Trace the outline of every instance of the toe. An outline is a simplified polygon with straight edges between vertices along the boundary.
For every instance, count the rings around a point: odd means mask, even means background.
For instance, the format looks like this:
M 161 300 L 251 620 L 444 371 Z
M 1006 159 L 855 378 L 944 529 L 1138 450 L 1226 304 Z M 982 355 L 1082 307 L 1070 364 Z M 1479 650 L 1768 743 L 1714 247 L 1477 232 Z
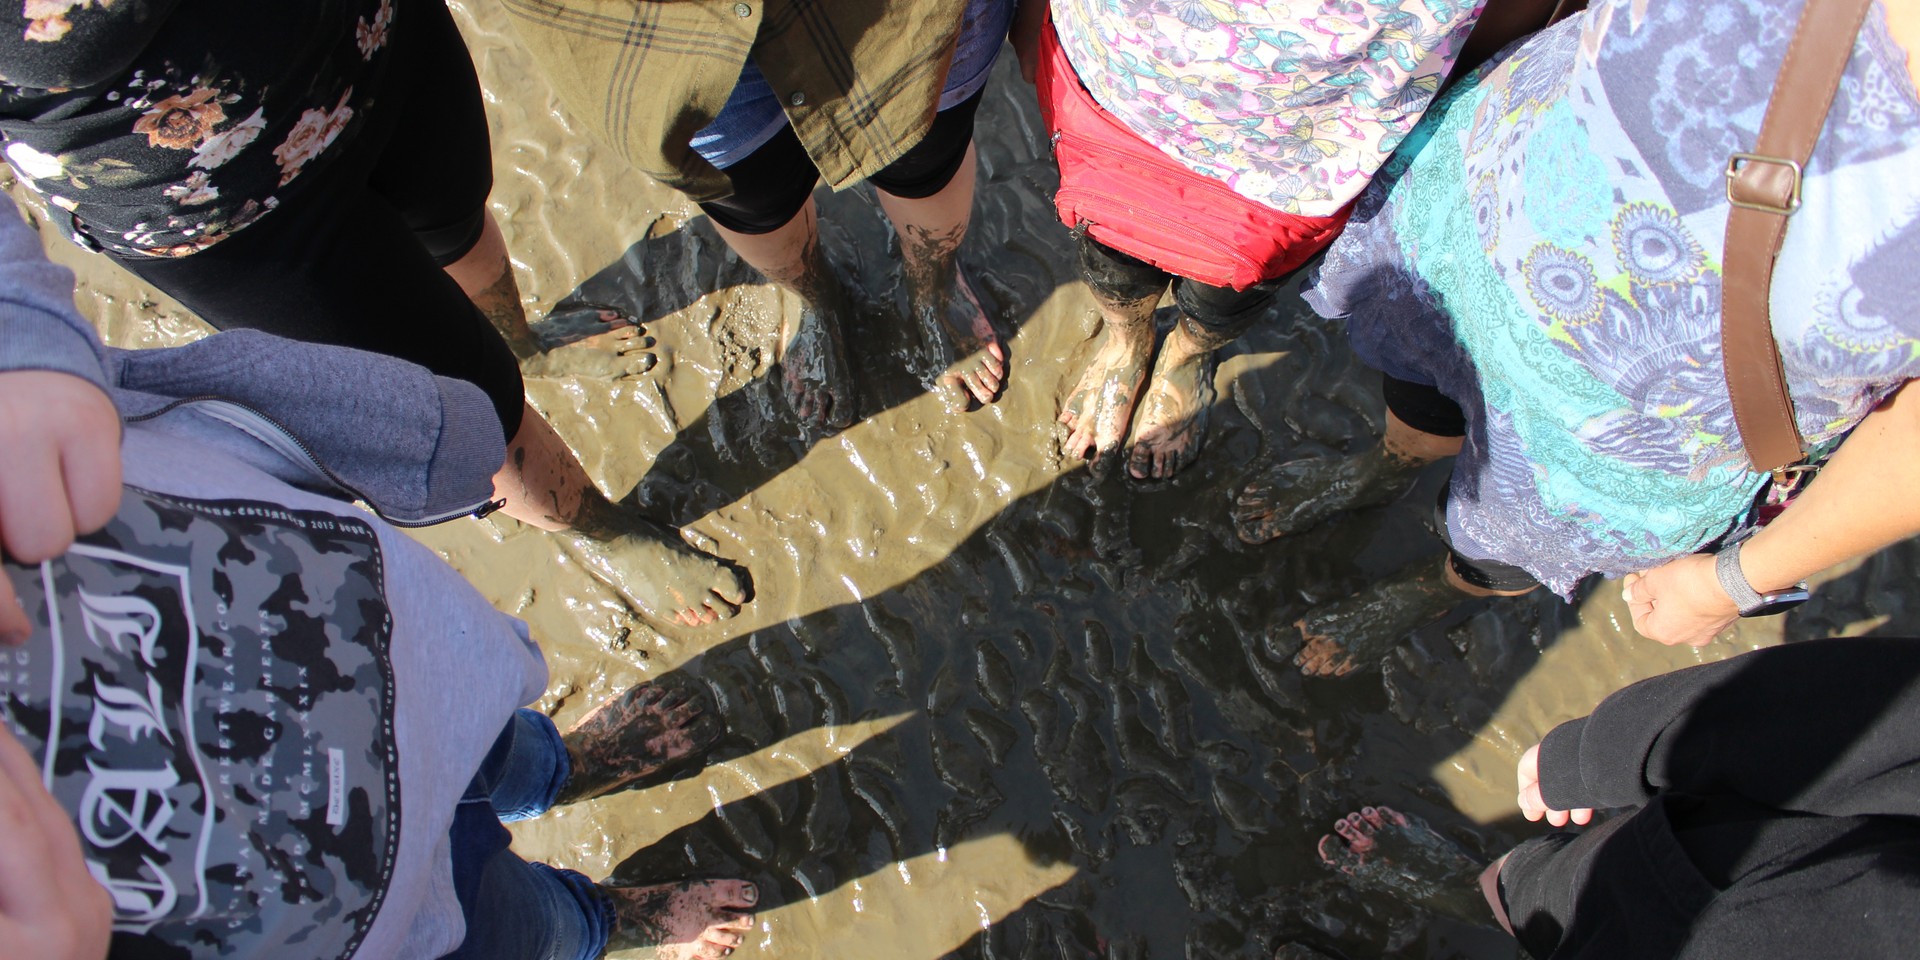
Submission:
M 759 893 L 757 885 L 749 881 L 741 880 L 721 880 L 711 882 L 720 906 L 733 908 L 740 911 L 750 910 L 758 901 Z

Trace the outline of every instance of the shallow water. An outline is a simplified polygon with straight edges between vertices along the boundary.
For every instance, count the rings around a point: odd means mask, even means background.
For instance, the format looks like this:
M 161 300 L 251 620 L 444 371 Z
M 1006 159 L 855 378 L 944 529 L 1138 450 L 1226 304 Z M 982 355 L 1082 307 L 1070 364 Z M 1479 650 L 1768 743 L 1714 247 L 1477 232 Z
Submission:
M 1625 682 L 1778 640 L 1841 632 L 1920 633 L 1920 613 L 1902 595 L 1917 555 L 1913 542 L 1830 576 L 1810 605 L 1697 651 L 1667 649 L 1633 636 L 1615 584 L 1596 586 L 1573 608 L 1550 599 L 1474 604 L 1402 645 L 1379 671 L 1311 682 L 1261 652 L 1261 639 L 1312 606 L 1440 550 L 1427 527 L 1440 472 L 1400 501 L 1261 548 L 1240 545 L 1225 518 L 1236 481 L 1263 458 L 1355 448 L 1381 429 L 1377 378 L 1354 363 L 1339 332 L 1292 302 L 1236 348 L 1217 373 L 1220 400 L 1202 461 L 1170 483 L 1099 477 L 1058 453 L 1057 407 L 1090 349 L 1092 303 L 1073 280 L 1072 245 L 1047 201 L 1055 181 L 1028 87 L 1003 63 L 979 118 L 981 189 L 964 256 L 987 306 L 1013 334 L 1010 388 L 995 406 L 954 414 L 908 381 L 898 355 L 901 298 L 893 240 L 868 189 L 820 195 L 826 250 L 861 301 L 850 340 L 866 392 L 859 424 L 810 446 L 765 379 L 779 314 L 795 305 L 759 283 L 680 197 L 643 179 L 589 140 L 507 39 L 497 6 L 455 4 L 487 89 L 498 181 L 494 198 L 533 316 L 567 300 L 611 303 L 648 320 L 662 363 L 636 379 L 530 379 L 529 392 L 605 489 L 686 526 L 697 543 L 752 570 L 756 597 L 734 621 L 703 631 L 645 626 L 540 533 L 509 520 L 462 521 L 421 534 L 502 608 L 527 619 L 548 653 L 553 684 L 541 704 L 563 725 L 631 682 L 685 668 L 711 684 L 731 729 L 712 764 L 679 782 L 572 807 L 514 829 L 520 853 L 601 876 L 739 875 L 763 884 L 759 956 L 1262 957 L 1295 940 L 1345 956 L 1512 957 L 1511 942 L 1489 929 L 1433 921 L 1389 898 L 1353 892 L 1317 864 L 1313 846 L 1337 816 L 1368 802 L 1409 809 L 1489 857 L 1536 830 L 1513 812 L 1512 763 L 1526 746 Z M 50 250 L 82 275 L 82 304 L 117 344 L 151 346 L 197 336 L 195 321 L 106 264 L 53 239 Z

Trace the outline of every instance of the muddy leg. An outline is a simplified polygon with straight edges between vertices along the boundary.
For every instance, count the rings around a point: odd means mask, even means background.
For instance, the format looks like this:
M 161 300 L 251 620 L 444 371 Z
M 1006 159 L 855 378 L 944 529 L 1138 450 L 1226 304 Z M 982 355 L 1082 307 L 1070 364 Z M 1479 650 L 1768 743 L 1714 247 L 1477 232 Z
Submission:
M 1462 600 L 1479 597 L 1524 595 L 1532 590 L 1493 591 L 1466 583 L 1454 572 L 1448 556 L 1443 555 L 1438 562 L 1417 564 L 1346 599 L 1313 610 L 1293 625 L 1298 634 L 1292 638 L 1304 643 L 1291 658 L 1304 674 L 1315 676 L 1342 676 L 1360 668 L 1373 666 L 1411 632 L 1442 617 Z M 1280 645 L 1290 632 L 1281 628 L 1265 637 L 1266 651 L 1274 660 L 1285 659 L 1289 651 Z
M 857 415 L 857 404 L 844 347 L 842 324 L 850 309 L 844 288 L 826 260 L 820 246 L 817 207 L 811 196 L 794 219 L 769 234 L 742 234 L 714 222 L 715 230 L 735 252 L 771 281 L 797 296 L 802 303 L 798 318 L 783 317 L 778 361 L 788 402 L 803 422 L 816 429 L 835 430 L 851 425 Z
M 959 267 L 958 252 L 969 224 L 976 177 L 975 149 L 970 142 L 963 163 L 947 186 L 927 198 L 907 199 L 876 190 L 880 203 L 900 238 L 908 306 L 920 339 L 910 358 L 911 369 L 926 385 L 963 391 L 982 405 L 995 400 L 1006 378 L 1006 350 L 1000 336 Z
M 1462 848 L 1417 818 L 1383 806 L 1364 808 L 1335 822 L 1335 833 L 1323 836 L 1317 849 L 1324 864 L 1348 876 L 1361 889 L 1388 894 L 1466 922 L 1483 924 L 1488 918 L 1477 879 L 1483 868 Z
M 1138 277 L 1114 276 L 1113 261 L 1085 238 L 1081 253 L 1082 275 L 1100 312 L 1100 343 L 1064 402 L 1058 420 L 1070 430 L 1062 451 L 1067 455 L 1099 462 L 1118 451 L 1128 435 L 1134 405 L 1152 359 L 1155 335 L 1152 315 L 1165 289 L 1164 279 L 1158 287 Z
M 508 445 L 507 464 L 494 476 L 495 496 L 505 502 L 502 513 L 548 531 L 572 531 L 561 543 L 591 572 L 619 594 L 638 615 L 696 625 L 732 616 L 747 597 L 744 578 L 719 560 L 688 547 L 674 530 L 612 504 L 597 488 L 551 426 L 528 405 L 518 432 Z
M 1161 346 L 1145 395 L 1134 423 L 1128 471 L 1134 479 L 1167 479 L 1193 461 L 1204 442 L 1209 411 L 1215 398 L 1213 379 L 1216 351 L 1234 338 L 1209 330 L 1184 314 Z
M 1457 454 L 1464 438 L 1431 435 L 1410 427 L 1388 410 L 1386 432 L 1381 442 L 1369 450 L 1349 457 L 1300 459 L 1273 467 L 1243 487 L 1230 510 L 1238 536 L 1247 543 L 1260 543 L 1305 530 L 1338 513 L 1393 500 L 1411 487 L 1417 469 L 1436 460 Z
M 640 375 L 654 367 L 653 338 L 646 336 L 643 327 L 608 307 L 593 307 L 584 316 L 574 315 L 567 320 L 566 343 L 592 339 L 596 348 L 554 352 L 529 326 L 501 231 L 490 213 L 484 221 L 482 236 L 473 249 L 444 269 L 508 342 L 525 375 L 539 377 L 574 376 L 603 379 L 615 379 Z
M 615 924 L 608 945 L 609 951 L 648 947 L 658 948 L 651 956 L 659 960 L 716 960 L 733 952 L 752 928 L 754 906 L 759 893 L 752 883 L 739 880 L 713 880 L 709 881 L 683 881 L 647 886 L 617 886 L 603 883 L 600 887 L 614 904 Z
M 704 755 L 720 739 L 725 727 L 708 696 L 696 683 L 665 681 L 642 683 L 600 705 L 563 736 L 570 763 L 570 774 L 555 801 L 556 805 L 593 798 L 621 789 L 646 785 L 684 762 Z

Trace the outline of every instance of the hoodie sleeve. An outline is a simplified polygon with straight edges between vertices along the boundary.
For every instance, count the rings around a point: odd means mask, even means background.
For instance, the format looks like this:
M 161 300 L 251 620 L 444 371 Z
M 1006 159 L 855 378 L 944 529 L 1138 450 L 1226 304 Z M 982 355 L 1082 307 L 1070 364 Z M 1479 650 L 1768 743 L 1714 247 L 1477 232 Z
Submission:
M 1870 637 L 1802 642 L 1758 650 L 1722 661 L 1681 670 L 1634 684 L 1608 697 L 1590 716 L 1560 725 L 1543 740 L 1539 760 L 1543 798 L 1554 809 L 1640 805 L 1662 792 L 1738 797 L 1779 810 L 1826 816 L 1879 815 L 1920 816 L 1920 640 Z
M 105 390 L 108 380 L 106 354 L 89 323 L 80 316 L 73 303 L 74 278 L 69 271 L 47 260 L 36 233 L 19 217 L 9 198 L 0 198 L 0 276 L 0 372 L 31 370 L 55 371 L 75 375 Z

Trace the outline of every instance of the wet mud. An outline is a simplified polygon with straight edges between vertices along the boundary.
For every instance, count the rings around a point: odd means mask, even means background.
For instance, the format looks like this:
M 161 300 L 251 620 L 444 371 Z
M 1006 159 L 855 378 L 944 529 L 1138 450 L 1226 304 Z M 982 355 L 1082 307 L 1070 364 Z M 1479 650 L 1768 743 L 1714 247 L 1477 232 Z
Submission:
M 1476 857 L 1490 858 L 1536 830 L 1513 809 L 1513 764 L 1525 748 L 1623 683 L 1759 645 L 1838 632 L 1920 633 L 1909 573 L 1920 558 L 1911 542 L 1822 579 L 1813 602 L 1786 617 L 1753 623 L 1701 651 L 1665 648 L 1633 636 L 1617 584 L 1594 585 L 1571 607 L 1549 598 L 1469 602 L 1345 678 L 1309 679 L 1264 640 L 1317 607 L 1441 552 L 1428 526 L 1444 466 L 1427 469 L 1407 495 L 1256 547 L 1238 538 L 1228 512 L 1246 479 L 1278 462 L 1362 450 L 1384 427 L 1377 379 L 1352 359 L 1339 332 L 1291 297 L 1221 358 L 1205 451 L 1173 480 L 1141 482 L 1061 456 L 1060 405 L 1092 350 L 1097 317 L 1048 198 L 1056 183 L 1030 90 L 1003 61 L 979 115 L 979 197 L 961 257 L 985 307 L 1008 336 L 1008 384 L 994 405 L 952 411 L 910 371 L 911 328 L 894 239 L 870 189 L 819 195 L 825 253 L 855 299 L 846 340 L 862 406 L 852 428 L 809 441 L 772 370 L 781 317 L 797 317 L 798 302 L 757 281 L 689 204 L 592 143 L 512 45 L 497 5 L 454 3 L 487 89 L 498 181 L 493 198 L 537 332 L 576 341 L 597 329 L 579 318 L 604 304 L 644 323 L 659 362 L 612 376 L 559 373 L 528 379 L 529 394 L 611 498 L 685 527 L 691 543 L 751 570 L 754 596 L 736 618 L 702 629 L 642 622 L 547 535 L 504 518 L 457 522 L 420 534 L 502 609 L 528 620 L 552 667 L 552 686 L 539 704 L 564 728 L 633 683 L 671 676 L 705 685 L 727 730 L 707 762 L 666 783 L 573 805 L 513 829 L 521 854 L 633 885 L 700 876 L 749 878 L 761 888 L 754 929 L 738 956 L 960 957 L 1512 957 L 1511 942 L 1492 927 L 1436 918 L 1384 894 L 1360 890 L 1321 863 L 1315 845 L 1347 811 L 1383 803 L 1421 818 Z M 51 237 L 48 249 L 82 276 L 81 304 L 118 346 L 156 346 L 192 338 L 205 328 L 110 266 Z M 544 331 L 537 319 L 553 310 L 572 326 Z M 591 338 L 556 352 L 617 350 Z

